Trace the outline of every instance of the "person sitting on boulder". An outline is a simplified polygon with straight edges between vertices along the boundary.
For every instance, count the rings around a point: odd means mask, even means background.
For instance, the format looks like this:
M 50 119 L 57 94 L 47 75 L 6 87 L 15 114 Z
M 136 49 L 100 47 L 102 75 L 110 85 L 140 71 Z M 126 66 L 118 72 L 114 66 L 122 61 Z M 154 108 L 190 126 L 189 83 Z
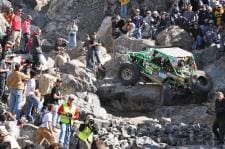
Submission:
M 60 46 L 59 51 L 55 58 L 55 66 L 57 69 L 65 63 L 69 62 L 70 60 L 70 58 L 68 54 L 66 53 L 64 48 L 62 46 L 61 48 Z
M 66 39 L 62 38 L 58 38 L 55 44 L 54 49 L 57 53 L 58 52 L 60 48 L 61 47 L 62 47 L 66 48 L 68 43 L 68 41 Z

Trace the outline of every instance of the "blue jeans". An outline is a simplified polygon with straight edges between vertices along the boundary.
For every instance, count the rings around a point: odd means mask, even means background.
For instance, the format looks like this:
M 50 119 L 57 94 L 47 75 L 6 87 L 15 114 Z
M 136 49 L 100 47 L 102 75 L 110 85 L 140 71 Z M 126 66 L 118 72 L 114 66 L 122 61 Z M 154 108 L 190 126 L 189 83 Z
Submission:
M 28 120 L 29 121 L 33 122 L 33 115 L 32 117 L 31 112 L 33 105 L 35 108 L 37 113 L 39 113 L 41 111 L 42 107 L 42 105 L 39 99 L 37 99 L 39 98 L 33 95 L 29 95 L 31 96 L 27 96 L 26 99 L 26 107 L 25 114 Z
M 192 46 L 192 50 L 195 50 L 199 48 L 203 43 L 203 38 L 201 36 L 197 36 L 196 40 L 193 42 Z
M 21 115 L 19 114 L 21 114 L 22 104 L 23 92 L 22 90 L 12 89 L 10 92 L 10 106 L 9 104 L 10 111 L 11 113 L 15 113 L 16 115 L 16 119 L 19 120 Z
M 59 105 L 54 105 L 54 109 L 52 117 L 52 126 L 55 127 L 56 127 L 58 122 L 58 118 L 59 118 L 57 113 L 58 111 Z
M 62 144 L 63 144 L 66 149 L 69 149 L 70 136 L 71 134 L 70 126 L 71 125 L 62 123 L 60 124 L 60 128 L 61 132 L 60 130 L 59 143 Z
M 120 11 L 121 17 L 126 18 L 127 10 L 127 5 L 121 5 L 121 10 Z
M 141 34 L 141 28 L 136 28 L 134 32 L 133 33 L 133 37 L 137 39 L 140 39 L 142 35 Z
M 69 44 L 68 42 L 68 48 L 71 49 L 75 48 L 77 45 L 76 36 L 76 32 L 70 32 L 68 36 L 68 40 Z

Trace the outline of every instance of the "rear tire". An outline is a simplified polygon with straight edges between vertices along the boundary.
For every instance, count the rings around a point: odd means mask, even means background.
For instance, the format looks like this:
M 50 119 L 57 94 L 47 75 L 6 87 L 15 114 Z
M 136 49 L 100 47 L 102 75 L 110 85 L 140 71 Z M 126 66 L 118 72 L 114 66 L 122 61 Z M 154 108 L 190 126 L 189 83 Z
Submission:
M 203 71 L 196 71 L 190 78 L 190 82 L 192 91 L 195 93 L 207 93 L 211 91 L 213 87 L 213 83 L 211 78 Z
M 131 85 L 135 85 L 138 81 L 140 77 L 140 73 L 139 68 L 136 64 L 126 63 L 122 63 L 124 64 L 121 64 L 119 71 L 119 77 L 121 81 L 122 84 L 126 86 Z

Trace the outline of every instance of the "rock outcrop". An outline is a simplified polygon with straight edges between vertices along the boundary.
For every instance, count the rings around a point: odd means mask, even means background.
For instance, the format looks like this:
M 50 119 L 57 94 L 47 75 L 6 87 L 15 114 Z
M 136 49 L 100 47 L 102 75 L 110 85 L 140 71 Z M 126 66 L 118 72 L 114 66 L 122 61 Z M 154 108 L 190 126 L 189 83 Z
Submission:
M 113 111 L 128 112 L 128 111 L 133 112 L 142 111 L 152 111 L 158 108 L 161 104 L 160 97 L 160 93 L 161 87 L 156 85 L 136 85 L 131 87 L 123 86 L 119 83 L 108 84 L 106 83 L 107 84 L 102 84 L 102 86 L 98 87 L 97 95 L 101 98 L 101 102 L 109 109 Z
M 214 83 L 214 87 L 216 91 L 217 90 L 225 91 L 225 76 L 223 75 L 225 72 L 225 67 L 224 65 L 225 57 L 223 57 L 219 59 L 213 63 L 205 67 L 204 70 L 211 76 Z
M 174 146 L 193 145 L 191 144 L 199 145 L 203 144 L 212 145 L 213 143 L 212 135 L 210 131 L 211 128 L 204 124 L 196 123 L 192 124 L 178 123 L 174 122 L 169 118 L 162 118 L 156 119 L 146 118 L 144 122 L 137 125 L 131 123 L 124 120 L 120 120 L 112 121 L 112 125 L 106 129 L 101 129 L 99 133 L 99 138 L 105 142 L 111 148 L 166 148 L 170 146 Z
M 63 88 L 66 93 L 71 93 L 79 91 L 86 91 L 86 90 L 94 92 L 96 89 L 94 85 L 93 85 L 96 80 L 95 76 L 93 73 L 86 71 L 85 63 L 84 65 L 81 61 L 74 59 L 67 63 L 66 63 L 60 67 L 61 77 L 63 81 Z
M 193 39 L 192 38 L 185 30 L 180 28 L 181 27 L 175 26 L 171 26 L 165 29 L 156 36 L 157 45 L 158 44 L 164 46 L 175 46 L 180 47 L 186 50 L 190 50 L 191 48 Z
M 130 51 L 139 51 L 143 48 L 150 46 L 154 46 L 155 44 L 155 42 L 151 40 L 141 39 L 137 39 L 129 38 L 125 35 L 123 35 L 121 36 L 115 40 L 114 45 L 115 54 L 116 53 L 125 54 Z

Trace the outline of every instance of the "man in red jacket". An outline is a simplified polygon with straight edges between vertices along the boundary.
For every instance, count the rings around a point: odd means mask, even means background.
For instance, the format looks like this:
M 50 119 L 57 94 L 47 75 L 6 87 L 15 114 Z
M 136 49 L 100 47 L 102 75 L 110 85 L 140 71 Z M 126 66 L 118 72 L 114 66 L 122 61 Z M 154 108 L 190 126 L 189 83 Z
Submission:
M 17 9 L 14 16 L 12 20 L 12 24 L 11 29 L 12 33 L 11 34 L 10 41 L 14 44 L 14 48 L 17 50 L 19 50 L 21 37 L 22 25 L 22 18 L 21 20 L 22 9 Z

